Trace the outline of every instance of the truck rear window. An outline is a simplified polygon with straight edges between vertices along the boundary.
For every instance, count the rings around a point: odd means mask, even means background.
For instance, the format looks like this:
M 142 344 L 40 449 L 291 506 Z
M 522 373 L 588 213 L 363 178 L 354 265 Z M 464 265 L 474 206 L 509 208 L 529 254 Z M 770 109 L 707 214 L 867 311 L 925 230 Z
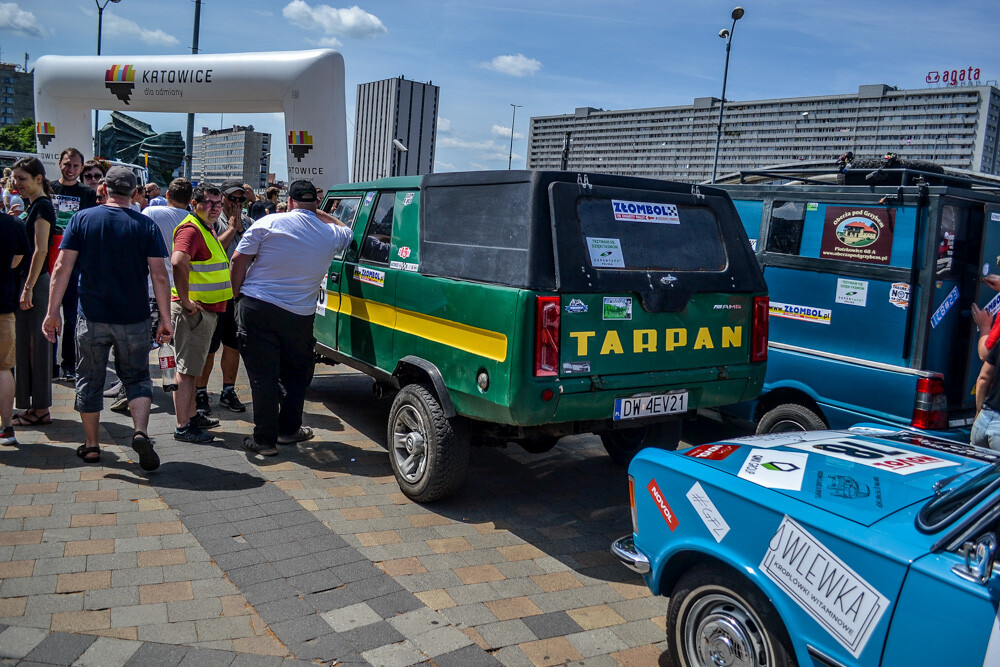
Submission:
M 674 204 L 662 202 L 643 202 L 584 196 L 577 199 L 577 213 L 582 241 L 592 268 L 645 271 L 723 271 L 727 265 L 727 257 L 719 223 L 713 211 L 707 207 Z

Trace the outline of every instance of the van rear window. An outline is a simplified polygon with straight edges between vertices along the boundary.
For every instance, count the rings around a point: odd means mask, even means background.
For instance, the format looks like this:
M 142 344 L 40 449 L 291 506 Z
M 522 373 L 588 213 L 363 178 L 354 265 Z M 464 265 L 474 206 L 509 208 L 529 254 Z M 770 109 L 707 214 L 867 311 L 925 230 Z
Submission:
M 584 196 L 577 199 L 577 212 L 581 237 L 592 267 L 596 269 L 609 269 L 645 271 L 723 271 L 727 265 L 727 257 L 719 222 L 709 207 L 670 204 L 662 202 L 641 202 Z

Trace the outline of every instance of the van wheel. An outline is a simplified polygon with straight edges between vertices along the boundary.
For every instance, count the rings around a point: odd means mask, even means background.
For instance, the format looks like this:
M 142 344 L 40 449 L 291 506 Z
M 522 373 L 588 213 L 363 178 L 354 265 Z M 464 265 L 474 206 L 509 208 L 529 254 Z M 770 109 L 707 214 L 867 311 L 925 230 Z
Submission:
M 681 421 L 678 417 L 665 421 L 638 427 L 603 431 L 599 434 L 603 444 L 610 458 L 615 465 L 627 466 L 638 451 L 645 447 L 655 447 L 667 450 L 677 450 L 681 434 Z
M 761 418 L 757 426 L 756 433 L 760 434 L 820 430 L 828 428 L 823 419 L 810 409 L 800 404 L 794 403 L 788 403 L 779 405 L 766 412 Z
M 556 436 L 542 435 L 536 435 L 515 441 L 526 451 L 533 454 L 539 454 L 547 452 L 554 448 L 560 438 Z
M 717 566 L 703 566 L 689 571 L 681 577 L 670 596 L 667 619 L 669 651 L 673 664 L 679 667 L 700 667 L 704 665 L 730 665 L 742 667 L 794 667 L 796 663 L 788 635 L 776 610 L 758 590 L 728 570 Z
M 402 492 L 416 502 L 429 502 L 447 497 L 460 489 L 466 480 L 469 461 L 469 438 L 464 424 L 458 419 L 447 419 L 435 394 L 426 385 L 410 384 L 403 387 L 395 397 L 390 412 L 387 438 L 392 469 Z

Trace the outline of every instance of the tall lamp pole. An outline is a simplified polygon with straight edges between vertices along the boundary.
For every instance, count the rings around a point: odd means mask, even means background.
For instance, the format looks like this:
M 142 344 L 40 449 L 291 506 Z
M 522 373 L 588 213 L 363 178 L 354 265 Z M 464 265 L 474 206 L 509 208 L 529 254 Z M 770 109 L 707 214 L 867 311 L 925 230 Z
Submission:
M 508 170 L 511 170 L 512 158 L 513 143 L 514 137 L 514 123 L 516 115 L 516 108 L 523 108 L 523 105 L 516 105 L 512 103 L 509 105 L 512 106 L 512 119 L 511 134 L 509 156 L 508 166 Z
M 98 10 L 98 18 L 97 55 L 101 56 L 102 45 L 103 12 L 108 3 L 118 3 L 122 0 L 104 0 L 103 4 L 98 0 L 94 0 Z M 99 123 L 99 109 L 94 109 L 94 156 L 97 157 L 99 153 L 98 127 Z
M 726 100 L 726 88 L 732 35 L 735 29 L 736 22 L 744 16 L 744 9 L 739 6 L 733 9 L 731 16 L 733 20 L 731 29 L 722 29 L 719 33 L 720 38 L 726 39 L 726 53 L 723 82 L 716 141 L 714 163 L 713 161 L 712 183 L 716 183 L 723 118 Z
M 194 123 L 194 113 L 187 114 L 186 138 L 184 168 L 184 175 L 188 180 L 192 180 L 193 162 L 193 145 Z M 201 0 L 195 0 L 195 9 L 191 52 L 196 55 L 199 51 L 200 18 L 201 4 Z

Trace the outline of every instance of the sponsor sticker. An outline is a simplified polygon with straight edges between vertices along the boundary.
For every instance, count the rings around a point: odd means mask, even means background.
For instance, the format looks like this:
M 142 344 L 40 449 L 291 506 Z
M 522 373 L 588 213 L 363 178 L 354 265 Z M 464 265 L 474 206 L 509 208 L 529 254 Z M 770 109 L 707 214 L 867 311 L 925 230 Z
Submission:
M 699 482 L 695 482 L 686 495 L 691 504 L 710 532 L 717 543 L 720 543 L 731 528 L 724 519 Z
M 909 283 L 891 283 L 889 294 L 889 303 L 904 310 L 909 306 L 911 292 Z
M 390 269 L 407 271 L 412 272 L 418 272 L 419 265 L 415 263 L 403 262 L 392 260 L 394 261 L 390 261 Z
M 1000 212 L 991 212 L 991 222 L 1000 222 Z
M 816 202 L 809 202 L 806 206 L 806 210 L 809 211 L 818 211 L 818 203 Z
M 877 476 L 865 478 L 854 475 L 825 474 L 822 470 L 817 472 L 814 494 L 816 500 L 826 499 L 850 501 L 856 504 L 866 505 L 872 502 L 878 508 L 883 508 L 881 485 L 881 478 Z
M 769 313 L 771 317 L 776 317 L 829 325 L 833 316 L 831 310 L 799 305 L 782 303 L 771 301 L 769 305 Z
M 375 192 L 368 192 L 365 197 L 363 206 L 366 206 L 370 204 L 374 198 L 375 194 Z
M 380 287 L 384 287 L 385 272 L 362 266 L 356 266 L 354 270 L 354 278 L 358 281 Z
M 563 362 L 563 374 L 586 373 L 590 373 L 591 365 L 589 361 L 582 362 Z
M 931 325 L 933 329 L 937 327 L 951 308 L 959 299 L 960 294 L 957 284 L 949 293 L 945 299 L 936 310 L 931 317 Z
M 949 461 L 896 446 L 854 438 L 844 438 L 839 440 L 789 443 L 790 447 L 898 474 L 906 475 L 929 470 L 960 465 L 956 462 Z
M 316 308 L 316 314 L 323 316 L 326 316 L 328 292 L 327 291 L 328 287 L 327 278 L 325 275 L 320 284 Z
M 808 454 L 753 448 L 749 454 L 737 476 L 741 478 L 767 488 L 783 489 L 796 491 L 801 490 Z
M 889 264 L 891 255 L 895 212 L 895 208 L 862 208 L 827 206 L 821 243 L 820 257 L 826 259 L 835 259 L 885 265 Z
M 751 247 L 753 252 L 757 252 L 757 247 L 758 241 L 755 237 L 750 240 Z
M 771 540 L 760 564 L 761 571 L 778 586 L 856 658 L 862 653 L 875 627 L 888 608 L 889 600 L 815 537 L 786 515 Z
M 632 297 L 603 297 L 603 320 L 632 320 Z
M 565 307 L 566 312 L 571 313 L 584 313 L 588 311 L 588 306 L 583 302 L 579 299 L 571 299 L 570 303 Z
M 694 458 L 712 460 L 723 460 L 739 448 L 739 445 L 715 444 L 707 444 L 691 448 L 683 454 L 687 456 Z
M 864 281 L 847 279 L 838 279 L 835 299 L 836 303 L 865 307 L 867 299 L 868 282 Z
M 615 238 L 600 238 L 586 237 L 592 266 L 596 268 L 625 268 L 625 264 L 619 239 Z
M 414 195 L 412 192 L 409 192 L 404 195 L 403 206 L 409 205 L 413 201 Z
M 662 224 L 680 224 L 677 206 L 672 204 L 636 202 L 632 201 L 612 200 L 614 219 L 620 221 L 627 221 L 646 222 Z
M 990 314 L 995 316 L 1000 308 L 1000 293 L 996 294 L 985 307 L 984 309 L 988 311 Z
M 398 256 L 402 259 L 405 259 L 409 257 L 411 253 L 411 248 L 408 246 L 401 246 L 397 251 Z
M 672 533 L 678 526 L 678 521 L 673 511 L 665 499 L 655 480 L 653 478 L 648 485 L 647 488 L 657 507 L 663 516 Z

